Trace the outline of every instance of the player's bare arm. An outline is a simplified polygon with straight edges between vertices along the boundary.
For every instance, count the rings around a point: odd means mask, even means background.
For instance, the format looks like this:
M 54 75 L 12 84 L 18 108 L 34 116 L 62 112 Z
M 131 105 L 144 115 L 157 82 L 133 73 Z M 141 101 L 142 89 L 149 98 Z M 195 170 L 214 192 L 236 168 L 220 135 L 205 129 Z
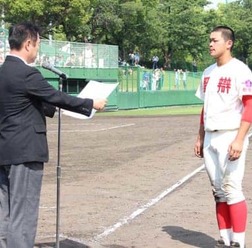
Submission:
M 203 158 L 203 146 L 205 133 L 204 128 L 204 107 L 202 107 L 200 118 L 200 125 L 198 134 L 194 148 L 194 152 L 197 157 L 202 158 Z
M 203 158 L 203 149 L 204 137 L 205 133 L 204 129 L 204 125 L 201 124 L 200 126 L 198 135 L 195 143 L 194 150 L 195 155 L 200 158 Z

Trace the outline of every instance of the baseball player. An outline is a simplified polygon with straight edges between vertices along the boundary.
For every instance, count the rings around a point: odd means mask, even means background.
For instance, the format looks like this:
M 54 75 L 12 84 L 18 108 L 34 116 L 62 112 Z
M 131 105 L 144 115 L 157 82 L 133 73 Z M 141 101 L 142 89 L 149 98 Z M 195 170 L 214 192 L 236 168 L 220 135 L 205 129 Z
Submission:
M 206 170 L 209 177 L 216 203 L 216 216 L 220 234 L 220 238 L 214 247 L 245 247 L 245 233 L 247 217 L 247 207 L 244 195 L 242 189 L 242 182 L 244 174 L 246 153 L 249 142 L 248 135 L 252 120 L 252 74 L 250 69 L 242 62 L 237 59 L 232 57 L 232 50 L 235 38 L 233 30 L 226 26 L 218 26 L 211 31 L 210 38 L 210 55 L 215 59 L 216 63 L 208 67 L 203 74 L 201 83 L 195 95 L 204 101 L 204 105 L 201 114 L 199 131 L 194 149 L 195 155 L 199 157 L 204 157 Z

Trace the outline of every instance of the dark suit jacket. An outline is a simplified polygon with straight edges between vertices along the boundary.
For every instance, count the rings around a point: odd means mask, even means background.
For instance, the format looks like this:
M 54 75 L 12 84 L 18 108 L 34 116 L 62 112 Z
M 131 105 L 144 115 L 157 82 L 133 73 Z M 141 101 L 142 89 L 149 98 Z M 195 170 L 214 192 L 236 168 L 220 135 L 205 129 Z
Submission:
M 48 83 L 37 69 L 26 64 L 19 58 L 12 56 L 7 56 L 5 61 L 0 68 L 0 165 L 18 164 L 28 162 L 48 162 L 48 148 L 46 134 L 46 124 L 45 111 L 52 116 L 54 112 L 52 105 L 89 116 L 93 107 L 93 99 L 81 99 L 56 90 Z

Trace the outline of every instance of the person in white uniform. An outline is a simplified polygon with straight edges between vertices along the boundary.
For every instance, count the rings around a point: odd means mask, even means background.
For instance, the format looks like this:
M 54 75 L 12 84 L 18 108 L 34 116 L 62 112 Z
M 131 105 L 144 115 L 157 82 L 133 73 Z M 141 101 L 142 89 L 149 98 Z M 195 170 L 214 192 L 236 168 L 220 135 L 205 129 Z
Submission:
M 230 27 L 224 26 L 217 26 L 210 34 L 210 55 L 215 59 L 216 63 L 208 67 L 203 73 L 202 79 L 197 91 L 196 96 L 204 101 L 204 103 L 201 114 L 199 131 L 194 148 L 194 152 L 197 157 L 204 157 L 205 167 L 210 180 L 216 205 L 216 217 L 220 234 L 220 238 L 216 243 L 215 247 L 245 247 L 245 233 L 247 218 L 247 207 L 245 197 L 242 190 L 242 183 L 244 174 L 246 153 L 249 142 L 248 135 L 252 120 L 252 73 L 248 66 L 232 56 L 232 50 L 235 39 L 234 32 Z

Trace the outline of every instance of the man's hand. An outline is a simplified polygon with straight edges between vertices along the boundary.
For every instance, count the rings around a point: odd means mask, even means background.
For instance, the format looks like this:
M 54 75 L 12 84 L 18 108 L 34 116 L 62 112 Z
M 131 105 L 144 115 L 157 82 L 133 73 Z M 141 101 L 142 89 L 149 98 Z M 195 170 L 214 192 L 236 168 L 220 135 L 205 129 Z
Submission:
M 107 99 L 94 99 L 93 102 L 93 108 L 100 111 L 101 110 L 103 110 L 107 102 Z
M 228 151 L 229 155 L 229 160 L 232 161 L 239 159 L 241 153 L 243 148 L 243 141 L 239 141 L 235 140 L 230 144 Z
M 229 156 L 229 160 L 232 161 L 239 159 L 240 156 L 243 149 L 244 141 L 246 136 L 249 131 L 251 124 L 250 122 L 244 121 L 242 119 L 241 124 L 235 139 L 234 140 L 229 146 L 228 150 Z
M 203 145 L 201 141 L 199 140 L 201 139 L 197 139 L 197 140 L 194 147 L 194 152 L 197 157 L 202 158 L 203 158 Z

